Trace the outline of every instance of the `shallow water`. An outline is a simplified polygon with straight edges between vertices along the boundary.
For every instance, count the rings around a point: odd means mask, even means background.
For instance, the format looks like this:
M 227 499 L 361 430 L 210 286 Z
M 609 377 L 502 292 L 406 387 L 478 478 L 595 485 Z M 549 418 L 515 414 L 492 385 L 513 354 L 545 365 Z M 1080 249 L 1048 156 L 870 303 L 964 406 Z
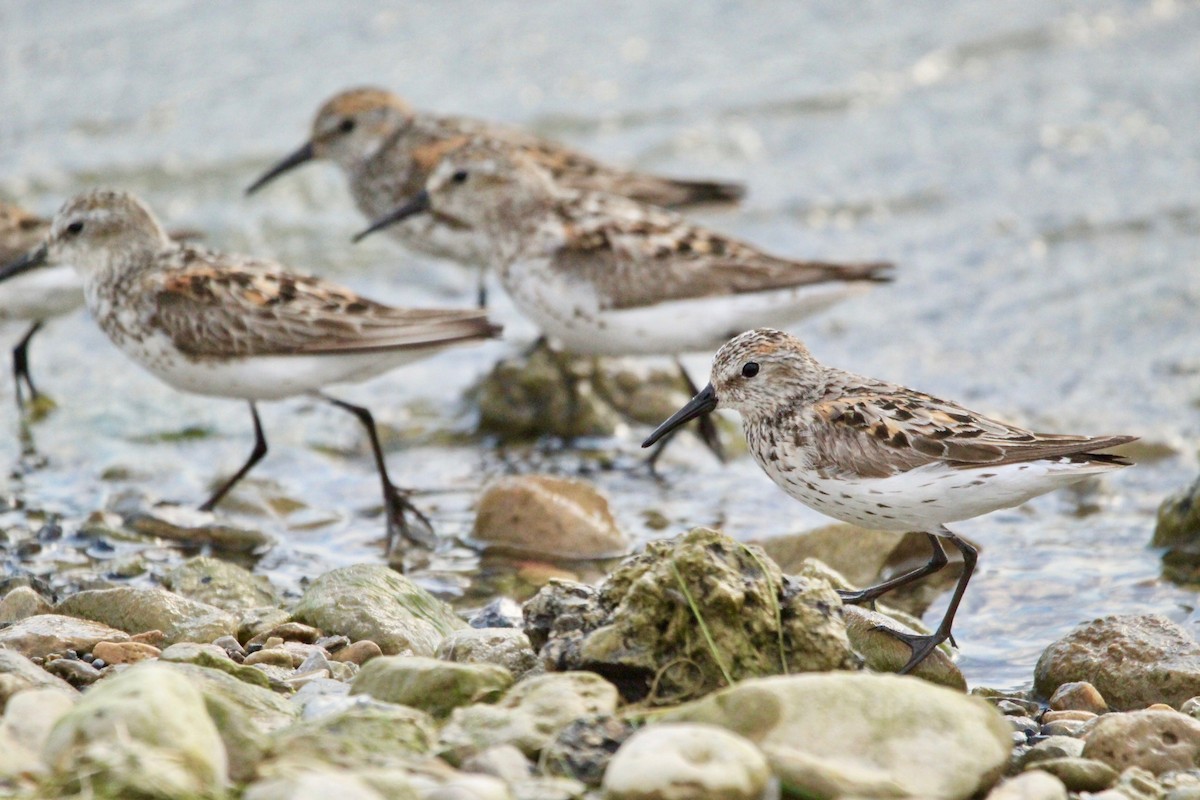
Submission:
M 249 200 L 240 192 L 265 166 L 301 143 L 318 102 L 346 85 L 371 82 L 394 88 L 422 107 L 518 122 L 607 158 L 665 172 L 741 178 L 752 192 L 742 210 L 704 214 L 708 223 L 783 253 L 846 259 L 889 258 L 900 264 L 899 280 L 799 328 L 817 356 L 848 369 L 892 379 L 1046 430 L 1138 434 L 1179 454 L 1120 472 L 1090 494 L 1063 493 L 957 526 L 985 549 L 956 628 L 969 681 L 1006 687 L 1027 684 L 1040 649 L 1078 623 L 1109 612 L 1157 611 L 1196 628 L 1196 593 L 1159 580 L 1159 553 L 1147 547 L 1159 500 L 1194 477 L 1200 413 L 1200 323 L 1198 286 L 1200 5 L 1181 2 L 991 2 L 749 5 L 711 1 L 613 5 L 578 2 L 363 6 L 318 2 L 86 4 L 41 0 L 0 4 L 0 195 L 47 214 L 73 191 L 104 183 L 138 191 L 171 225 L 203 230 L 211 246 L 268 255 L 399 304 L 470 304 L 473 278 L 405 253 L 382 236 L 353 248 L 347 239 L 362 223 L 332 167 L 310 166 Z M 61 407 L 32 430 L 47 466 L 0 484 L 25 507 L 0 515 L 10 540 L 53 513 L 69 536 L 83 516 L 130 493 L 194 503 L 249 452 L 251 423 L 242 405 L 177 394 L 125 363 L 81 313 L 52 323 L 33 345 L 34 376 Z M 263 409 L 271 451 L 242 497 L 303 497 L 306 507 L 291 513 L 229 514 L 281 537 L 257 567 L 288 587 L 335 565 L 379 558 L 376 486 L 364 442 L 350 417 L 301 399 Z M 469 530 L 473 497 L 487 477 L 512 469 L 580 470 L 579 456 L 496 449 L 469 436 L 470 408 L 446 403 L 532 334 L 501 298 L 495 312 L 510 325 L 507 341 L 458 351 L 341 392 L 395 429 L 388 460 L 398 483 L 439 490 L 418 500 L 449 536 Z M 665 485 L 617 471 L 592 474 L 622 523 L 639 538 L 671 534 L 693 524 L 719 524 L 744 539 L 814 528 L 824 519 L 783 496 L 746 457 L 722 468 L 696 443 L 670 452 Z M 465 590 L 476 562 L 455 551 L 420 578 L 449 595 Z M 0 394 L 0 430 L 11 431 L 9 457 L 17 461 L 17 423 L 7 381 Z M 49 540 L 31 565 L 49 570 L 58 544 Z M 649 527 L 650 508 L 671 520 L 663 531 Z M 150 554 L 165 566 L 178 556 L 167 548 Z M 619 445 L 631 452 L 643 431 L 631 431 Z M 707 369 L 704 353 L 689 362 L 697 376 Z

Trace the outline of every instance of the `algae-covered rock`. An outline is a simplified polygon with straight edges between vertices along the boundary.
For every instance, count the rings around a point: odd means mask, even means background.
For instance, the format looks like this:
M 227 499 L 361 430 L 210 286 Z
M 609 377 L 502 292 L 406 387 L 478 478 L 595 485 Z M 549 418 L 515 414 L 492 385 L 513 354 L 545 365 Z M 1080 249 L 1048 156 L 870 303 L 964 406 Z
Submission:
M 166 644 L 184 641 L 207 642 L 236 632 L 237 622 L 229 613 L 210 605 L 192 600 L 160 588 L 119 587 L 110 589 L 82 591 L 63 600 L 56 608 L 59 613 L 97 621 L 130 633 L 158 630 L 164 632 Z
M 582 612 L 577 606 L 589 598 L 566 583 L 552 582 L 526 605 L 527 632 L 532 641 L 547 640 L 540 655 L 547 668 L 595 670 L 615 681 L 627 699 L 642 700 L 654 688 L 653 702 L 672 702 L 703 695 L 731 681 L 772 674 L 854 668 L 858 665 L 847 638 L 840 599 L 827 582 L 796 577 L 785 578 L 763 551 L 707 529 L 696 529 L 673 540 L 650 542 L 644 551 L 623 561 L 597 589 L 593 608 Z M 566 608 L 572 619 L 589 625 L 560 626 L 552 617 L 557 608 Z
M 221 671 L 248 683 L 270 689 L 270 680 L 264 673 L 249 666 L 236 663 L 217 645 L 186 642 L 180 642 L 170 646 L 163 650 L 160 657 L 162 661 L 194 664 L 198 666 Z
M 1113 710 L 1134 710 L 1161 702 L 1176 708 L 1189 698 L 1200 694 L 1200 646 L 1184 628 L 1159 615 L 1124 615 L 1098 619 L 1079 627 L 1047 648 L 1039 658 L 1035 672 L 1035 690 L 1047 698 L 1062 684 L 1079 681 L 1091 682 Z
M 488 702 L 497 698 L 513 683 L 513 677 L 506 668 L 488 664 L 457 664 L 430 658 L 402 656 L 381 656 L 370 661 L 363 666 L 352 682 L 350 694 L 368 694 L 378 700 L 417 708 L 438 716 L 444 716 L 456 707 L 477 702 Z
M 125 517 L 124 525 L 137 533 L 192 545 L 210 545 L 215 549 L 233 553 L 254 553 L 267 548 L 274 542 L 271 536 L 258 530 L 233 526 L 216 521 L 210 513 L 200 512 L 190 507 L 161 505 L 151 511 L 137 510 Z
M 9 698 L 21 691 L 36 688 L 53 688 L 75 693 L 75 689 L 62 679 L 52 675 L 17 651 L 0 648 L 0 711 L 4 711 Z
M 637 732 L 624 743 L 610 762 L 602 783 L 605 800 L 756 800 L 762 796 L 771 775 L 766 759 L 756 746 L 744 738 L 716 725 L 693 723 L 665 723 L 650 726 Z
M 29 586 L 18 586 L 7 592 L 0 601 L 0 625 L 10 623 L 34 615 L 50 613 L 52 609 L 51 604 L 37 592 Z
M 1100 760 L 1077 757 L 1064 757 L 1037 761 L 1025 768 L 1029 770 L 1044 771 L 1058 778 L 1066 788 L 1074 792 L 1098 792 L 1112 786 L 1118 776 L 1117 771 Z
M 235 781 L 244 781 L 252 777 L 259 761 L 267 750 L 271 733 L 293 723 L 299 709 L 275 692 L 241 680 L 224 672 L 190 663 L 157 662 L 160 667 L 171 671 L 185 679 L 200 692 L 209 716 L 216 726 L 227 752 L 229 777 Z
M 333 570 L 319 577 L 310 585 L 293 611 L 293 618 L 333 634 L 345 635 L 352 640 L 369 639 L 377 643 L 386 655 L 398 654 L 432 656 L 443 637 L 451 631 L 467 627 L 447 604 L 437 599 L 402 575 L 382 565 L 362 564 Z
M 295 767 L 321 764 L 354 769 L 369 767 L 403 767 L 412 763 L 429 750 L 436 737 L 433 719 L 427 714 L 414 708 L 375 702 L 356 704 L 317 718 L 296 723 L 272 735 L 270 762 L 262 765 L 262 773 L 274 776 L 284 774 Z
M 569 438 L 612 435 L 621 420 L 616 411 L 596 393 L 591 378 L 596 366 L 596 359 L 578 359 L 541 347 L 527 354 L 498 362 L 474 389 L 480 411 L 480 429 L 511 441 L 535 438 L 542 435 Z
M 93 687 L 53 728 L 43 749 L 43 759 L 58 779 L 70 788 L 85 776 L 89 791 L 101 795 L 159 798 L 191 797 L 218 794 L 227 783 L 225 746 L 206 710 L 202 695 L 187 679 L 159 664 L 139 664 Z
M 252 608 L 277 605 L 279 601 L 278 593 L 265 576 L 255 575 L 243 568 L 223 560 L 205 556 L 200 556 L 189 559 L 168 572 L 163 581 L 166 588 L 182 596 L 237 614 Z
M 826 673 L 751 679 L 688 704 L 656 715 L 657 720 L 714 723 L 746 737 L 763 751 L 787 794 L 804 797 L 937 798 L 941 800 L 965 800 L 989 788 L 1008 765 L 1011 747 L 1011 729 L 1000 714 L 985 701 L 911 677 L 862 673 Z
M 446 661 L 468 664 L 494 664 L 505 668 L 517 679 L 537 666 L 537 658 L 527 635 L 521 630 L 514 628 L 468 628 L 450 633 L 439 646 L 436 657 Z
M 908 662 L 912 652 L 910 647 L 879 628 L 884 627 L 908 633 L 919 633 L 881 613 L 857 606 L 845 606 L 844 612 L 849 640 L 855 651 L 863 656 L 867 668 L 876 672 L 897 672 Z M 947 654 L 940 648 L 935 650 L 914 668 L 911 674 L 933 683 L 964 691 L 968 688 L 965 677 Z
M 520 475 L 500 478 L 489 484 L 480 498 L 472 536 L 491 547 L 518 555 L 530 555 L 560 559 L 598 559 L 622 555 L 628 552 L 631 540 L 618 526 L 609 509 L 608 501 L 591 486 L 581 481 L 544 475 Z
M 1158 508 L 1156 526 L 1151 544 L 1156 547 L 1179 547 L 1189 545 L 1200 544 L 1200 477 L 1189 486 L 1167 497 Z
M 443 755 L 454 762 L 494 745 L 513 744 L 528 756 L 534 756 L 549 743 L 558 731 L 573 720 L 589 715 L 613 713 L 619 697 L 616 688 L 598 675 L 587 672 L 565 672 L 534 677 L 516 684 L 494 705 L 479 704 L 456 709 L 442 730 L 440 739 Z
M 30 657 L 43 657 L 52 653 L 64 653 L 69 649 L 87 653 L 99 641 L 126 641 L 129 637 L 125 632 L 100 623 L 63 614 L 40 614 L 21 619 L 6 627 L 0 629 L 0 651 L 6 648 Z

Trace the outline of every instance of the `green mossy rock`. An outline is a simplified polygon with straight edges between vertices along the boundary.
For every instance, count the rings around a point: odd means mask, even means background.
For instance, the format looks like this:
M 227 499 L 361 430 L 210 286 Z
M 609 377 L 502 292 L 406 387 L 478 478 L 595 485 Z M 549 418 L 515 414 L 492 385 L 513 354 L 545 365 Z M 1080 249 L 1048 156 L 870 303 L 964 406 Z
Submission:
M 237 614 L 255 607 L 279 605 L 279 595 L 265 576 L 256 575 L 241 567 L 217 558 L 199 556 L 188 560 L 168 572 L 163 581 L 166 588 L 182 596 Z
M 402 656 L 380 656 L 363 665 L 351 684 L 350 694 L 367 694 L 380 701 L 418 708 L 436 716 L 444 716 L 457 707 L 478 702 L 489 702 L 498 698 L 513 682 L 513 677 L 506 668 L 489 664 L 459 664 L 431 658 Z
M 161 588 L 118 587 L 109 589 L 83 591 L 69 597 L 59 603 L 56 609 L 58 613 L 93 620 L 133 634 L 160 629 L 165 635 L 165 644 L 171 644 L 184 641 L 208 643 L 222 636 L 236 634 L 237 619 L 227 612 L 210 605 L 192 600 Z
M 454 613 L 451 607 L 433 596 L 402 575 L 383 565 L 362 564 L 337 569 L 320 576 L 308 588 L 292 613 L 292 619 L 318 628 L 329 634 L 342 634 L 354 641 L 368 639 L 377 643 L 385 654 L 432 656 L 444 636 L 451 631 L 467 627 Z
M 225 745 L 206 710 L 203 696 L 192 683 L 166 666 L 142 663 L 96 685 L 54 726 L 43 749 L 43 758 L 58 786 L 103 797 L 169 798 L 214 796 L 223 791 L 228 782 Z

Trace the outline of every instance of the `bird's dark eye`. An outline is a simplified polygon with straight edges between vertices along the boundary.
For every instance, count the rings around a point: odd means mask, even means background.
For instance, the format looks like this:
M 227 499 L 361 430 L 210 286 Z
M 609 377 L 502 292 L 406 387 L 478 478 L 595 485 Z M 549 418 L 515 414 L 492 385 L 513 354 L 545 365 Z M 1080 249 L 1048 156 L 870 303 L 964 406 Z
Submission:
M 752 378 L 758 374 L 760 368 L 758 363 L 754 362 L 748 362 L 742 366 L 741 375 L 746 378 Z
M 343 118 L 338 127 L 339 131 L 343 133 L 349 133 L 355 129 L 356 125 L 356 121 L 351 118 Z
M 465 170 L 458 170 L 451 176 L 451 180 L 453 183 L 460 184 L 464 183 L 468 178 L 468 172 Z
M 67 233 L 74 235 L 81 233 L 84 227 L 84 223 L 80 221 L 76 221 L 67 225 L 65 229 Z

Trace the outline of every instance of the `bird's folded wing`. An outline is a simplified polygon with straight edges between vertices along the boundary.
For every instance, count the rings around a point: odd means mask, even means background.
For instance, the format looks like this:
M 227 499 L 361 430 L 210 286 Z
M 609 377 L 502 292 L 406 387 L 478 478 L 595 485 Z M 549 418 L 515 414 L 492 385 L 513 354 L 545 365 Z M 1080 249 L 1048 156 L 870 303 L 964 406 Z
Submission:
M 1123 463 L 1118 457 L 1094 452 L 1129 442 L 1135 437 L 1039 434 L 974 413 L 958 405 L 898 386 L 871 383 L 824 399 L 814 405 L 813 443 L 821 469 L 835 476 L 884 477 L 938 462 L 953 468 L 975 468 L 1065 457 Z
M 499 330 L 488 322 L 483 312 L 474 310 L 396 309 L 362 297 L 344 288 L 316 278 L 291 274 L 268 262 L 233 260 L 209 257 L 205 262 L 155 276 L 156 324 L 181 351 L 197 356 L 222 357 L 358 352 L 425 347 L 493 336 Z
M 692 224 L 676 214 L 609 195 L 584 195 L 572 208 L 568 220 L 568 241 L 556 255 L 556 262 L 568 272 L 589 280 L 609 299 L 608 307 L 615 309 L 641 307 L 659 302 L 740 294 L 833 282 L 888 280 L 889 263 L 846 264 L 791 260 L 768 255 L 748 244 Z

